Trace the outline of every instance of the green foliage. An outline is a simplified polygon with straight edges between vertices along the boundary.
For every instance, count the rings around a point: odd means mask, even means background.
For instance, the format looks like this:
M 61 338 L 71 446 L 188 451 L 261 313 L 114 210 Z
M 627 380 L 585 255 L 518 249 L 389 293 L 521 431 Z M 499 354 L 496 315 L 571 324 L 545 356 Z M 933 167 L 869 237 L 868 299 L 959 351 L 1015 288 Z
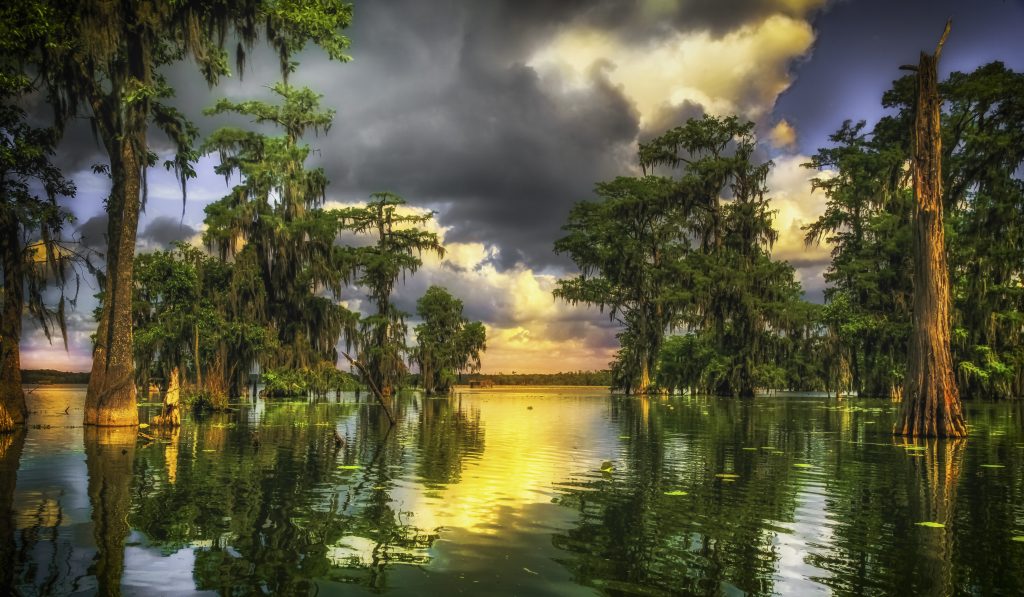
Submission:
M 305 397 L 311 395 L 318 397 L 324 397 L 330 392 L 351 391 L 359 388 L 358 383 L 352 375 L 339 370 L 328 362 L 321 362 L 317 367 L 297 370 L 265 370 L 261 376 L 264 386 L 263 395 L 270 397 Z
M 71 276 L 75 261 L 91 266 L 87 255 L 79 251 L 75 244 L 62 238 L 63 225 L 74 220 L 70 212 L 58 205 L 58 197 L 73 197 L 77 189 L 51 162 L 57 139 L 56 133 L 51 129 L 36 128 L 28 124 L 25 112 L 14 103 L 21 97 L 19 93 L 0 89 L 0 259 L 3 270 L 3 298 L 9 309 L 17 311 L 17 326 L 20 332 L 23 303 L 31 318 L 41 326 L 48 339 L 55 326 L 64 336 L 65 328 L 65 303 L 77 299 L 77 276 Z M 51 286 L 56 286 L 60 291 L 56 306 L 52 308 L 44 299 L 44 292 Z M 76 291 L 67 295 L 65 291 L 70 280 L 75 280 Z M 3 333 L 18 339 L 8 326 Z
M 224 391 L 218 388 L 202 388 L 190 387 L 182 391 L 182 400 L 183 404 L 194 412 L 222 412 L 228 410 L 228 396 Z
M 76 116 L 87 116 L 108 157 L 111 188 L 105 207 L 109 216 L 107 270 L 100 281 L 103 288 L 94 368 L 98 374 L 89 388 L 87 413 L 130 412 L 136 396 L 125 389 L 133 372 L 132 304 L 134 244 L 140 210 L 146 205 L 146 170 L 157 163 L 157 154 L 150 148 L 149 129 L 158 129 L 168 138 L 174 154 L 164 165 L 179 177 L 184 197 L 186 180 L 196 175 L 192 165 L 199 155 L 194 146 L 199 131 L 171 102 L 174 92 L 164 74 L 166 67 L 191 56 L 206 81 L 212 85 L 229 72 L 226 41 L 237 41 L 236 62 L 241 71 L 247 51 L 261 36 L 278 53 L 284 75 L 295 67 L 290 58 L 309 41 L 320 44 L 332 59 L 347 59 L 342 51 L 349 42 L 340 32 L 351 22 L 351 6 L 338 0 L 299 2 L 292 0 L 259 0 L 241 3 L 228 0 L 136 0 L 121 2 L 86 0 L 72 3 L 32 0 L 27 13 L 35 12 L 43 23 L 53 21 L 63 43 L 51 43 L 48 38 L 36 41 L 25 57 L 44 83 L 59 126 Z
M 626 369 L 617 379 L 617 387 L 645 392 L 664 334 L 677 312 L 676 301 L 671 300 L 671 289 L 686 279 L 677 266 L 689 248 L 684 225 L 686 212 L 680 208 L 673 180 L 645 175 L 641 178 L 620 178 L 595 186 L 599 201 L 577 203 L 570 212 L 569 221 L 563 228 L 568 234 L 554 244 L 556 252 L 569 255 L 580 269 L 580 276 L 559 280 L 554 296 L 573 303 L 595 304 L 626 328 L 620 338 L 625 349 L 618 356 L 615 369 Z
M 358 333 L 359 361 L 365 368 L 369 383 L 385 396 L 390 396 L 408 372 L 405 363 L 407 354 L 405 314 L 392 305 L 391 296 L 398 280 L 417 271 L 422 264 L 422 253 L 427 252 L 443 257 L 444 249 L 437 234 L 418 228 L 433 219 L 433 214 L 400 213 L 399 209 L 405 204 L 405 200 L 391 192 L 372 193 L 371 200 L 364 206 L 349 208 L 343 212 L 345 220 L 350 222 L 354 232 L 371 236 L 375 242 L 371 245 L 357 249 L 358 275 L 355 282 L 366 289 L 377 311 L 360 319 Z
M 412 352 L 412 359 L 419 367 L 421 384 L 427 395 L 449 393 L 459 374 L 465 371 L 477 371 L 480 367 L 480 353 L 486 349 L 486 330 L 481 322 L 469 322 L 462 314 L 464 304 L 441 287 L 431 286 L 417 302 L 417 314 L 424 322 L 414 327 L 418 346 Z
M 28 412 L 20 377 L 20 344 L 25 314 L 40 327 L 50 342 L 55 329 L 59 331 L 67 348 L 66 305 L 75 305 L 79 283 L 78 265 L 92 266 L 87 257 L 62 237 L 64 224 L 73 221 L 72 214 L 58 205 L 58 197 L 73 197 L 76 189 L 51 162 L 58 137 L 56 130 L 30 126 L 26 112 L 18 105 L 25 95 L 36 90 L 24 67 L 28 48 L 39 39 L 55 32 L 47 23 L 48 13 L 31 3 L 0 7 L 0 135 L 0 289 L 0 433 L 9 431 L 23 423 Z M 68 286 L 73 279 L 74 290 Z
M 220 128 L 204 143 L 204 151 L 219 153 L 220 163 L 216 170 L 227 178 L 238 174 L 242 180 L 227 196 L 207 206 L 204 242 L 224 259 L 244 266 L 247 290 L 243 295 L 252 303 L 249 316 L 276 331 L 277 350 L 260 356 L 260 364 L 269 368 L 304 369 L 338 361 L 336 346 L 343 335 L 351 341 L 357 316 L 334 302 L 352 279 L 359 264 L 355 250 L 335 242 L 341 232 L 352 227 L 346 211 L 323 209 L 327 180 L 322 168 L 308 170 L 303 167 L 311 149 L 300 141 L 306 132 L 323 132 L 329 128 L 333 112 L 319 110 L 319 96 L 311 91 L 280 83 L 271 88 L 281 101 L 280 105 L 257 101 L 233 102 L 221 99 L 207 114 L 235 113 L 251 117 L 256 124 L 271 123 L 281 128 L 284 135 L 275 137 L 235 128 Z
M 939 88 L 944 98 L 942 124 L 944 210 L 952 295 L 952 349 L 960 391 L 964 397 L 1003 398 L 1024 394 L 1024 355 L 1020 336 L 1024 319 L 1024 291 L 1020 288 L 1024 269 L 1024 185 L 1018 176 L 1024 161 L 1024 77 L 996 61 L 969 73 L 954 72 Z M 847 361 L 853 388 L 864 395 L 894 394 L 902 385 L 911 315 L 912 271 L 910 264 L 912 184 L 905 166 L 910 157 L 913 98 L 912 77 L 901 79 L 883 96 L 883 105 L 893 111 L 868 131 L 863 123 L 846 123 L 830 138 L 834 146 L 821 149 L 807 166 L 826 172 L 814 185 L 824 191 L 828 202 L 824 215 L 806 229 L 808 242 L 828 241 L 833 247 L 833 261 L 825 276 L 832 286 L 826 293 L 829 335 L 834 349 Z
M 704 117 L 668 131 L 638 148 L 643 178 L 621 178 L 595 187 L 601 201 L 577 203 L 565 227 L 567 236 L 556 242 L 555 251 L 568 254 L 582 271 L 579 277 L 559 281 L 555 296 L 573 303 L 590 303 L 606 310 L 624 327 L 619 336 L 621 347 L 611 368 L 614 388 L 645 393 L 654 370 L 667 388 L 699 388 L 719 394 L 753 396 L 754 388 L 787 383 L 790 376 L 776 363 L 816 336 L 815 312 L 804 307 L 791 265 L 771 259 L 770 250 L 778 235 L 772 224 L 765 183 L 772 163 L 756 163 L 753 124 L 729 118 Z M 674 329 L 690 332 L 664 350 L 665 334 Z M 670 177 L 653 175 L 657 168 L 667 168 Z M 686 363 L 674 362 L 682 358 L 699 360 Z
M 252 294 L 245 262 L 226 263 L 209 256 L 198 248 L 179 242 L 173 249 L 140 255 L 135 266 L 135 291 L 133 295 L 133 317 L 135 333 L 136 382 L 144 385 L 150 377 L 169 379 L 172 370 L 177 367 L 187 380 L 192 380 L 203 389 L 238 395 L 246 385 L 250 371 L 263 355 L 273 352 L 277 345 L 274 330 L 251 316 L 258 303 L 259 293 Z

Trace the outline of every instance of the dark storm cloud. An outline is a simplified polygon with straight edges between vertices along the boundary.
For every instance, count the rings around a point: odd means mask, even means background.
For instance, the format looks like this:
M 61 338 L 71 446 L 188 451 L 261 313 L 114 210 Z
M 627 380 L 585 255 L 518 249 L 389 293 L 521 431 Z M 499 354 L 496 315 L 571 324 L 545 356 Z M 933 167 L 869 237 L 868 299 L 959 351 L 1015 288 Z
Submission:
M 440 223 L 451 228 L 446 241 L 483 241 L 500 247 L 499 262 L 504 268 L 520 261 L 537 268 L 559 262 L 550 249 L 573 201 L 589 198 L 594 182 L 621 173 L 621 156 L 637 137 L 638 115 L 619 89 L 609 84 L 601 72 L 593 73 L 591 87 L 573 92 L 548 88 L 533 69 L 524 64 L 540 41 L 584 8 L 582 3 L 555 3 L 555 9 L 542 10 L 541 3 L 431 3 L 429 11 L 421 2 L 357 3 L 356 24 L 352 32 L 354 63 L 340 66 L 317 62 L 315 70 L 337 69 L 337 78 L 320 78 L 314 85 L 330 99 L 338 98 L 339 109 L 331 135 L 320 142 L 320 157 L 332 181 L 332 194 L 358 199 L 375 190 L 392 189 L 416 204 L 440 207 Z M 324 80 L 338 92 L 319 86 Z
M 185 240 L 193 236 L 197 233 L 196 229 L 182 222 L 180 219 L 165 215 L 154 218 L 139 234 L 140 240 L 147 240 L 165 247 L 169 247 L 173 242 L 178 241 Z
M 772 2 L 678 2 L 661 11 L 649 9 L 654 3 L 612 1 L 424 2 L 401 0 L 392 2 L 357 2 L 352 36 L 354 63 L 340 66 L 316 60 L 304 65 L 309 82 L 326 95 L 327 102 L 339 107 L 332 135 L 321 142 L 321 158 L 333 183 L 332 192 L 354 199 L 376 190 L 392 189 L 419 205 L 445 205 L 439 221 L 451 229 L 447 241 L 484 241 L 499 246 L 498 264 L 505 268 L 519 261 L 535 268 L 571 265 L 550 250 L 573 203 L 591 197 L 595 182 L 627 173 L 632 164 L 640 119 L 634 107 L 599 69 L 591 73 L 591 85 L 567 91 L 555 81 L 544 81 L 526 63 L 533 53 L 560 30 L 570 26 L 593 26 L 625 38 L 657 37 L 661 32 L 707 28 L 718 33 L 784 10 Z M 700 105 L 690 102 L 664 112 L 655 124 L 663 129 L 704 113 Z
M 356 0 L 354 26 L 350 29 L 352 64 L 330 63 L 314 50 L 302 55 L 294 80 L 324 94 L 323 106 L 338 110 L 330 135 L 310 140 L 318 150 L 312 159 L 324 166 L 331 180 L 330 197 L 358 201 L 376 190 L 393 190 L 414 204 L 441 207 L 441 223 L 451 227 L 448 241 L 483 241 L 499 247 L 498 264 L 506 268 L 520 261 L 534 268 L 571 266 L 550 251 L 572 203 L 591 197 L 594 183 L 630 171 L 640 120 L 634 107 L 599 69 L 591 74 L 591 85 L 568 90 L 557 81 L 544 80 L 526 63 L 538 49 L 566 27 L 591 26 L 630 41 L 649 40 L 678 30 L 708 30 L 717 35 L 773 14 L 793 12 L 778 0 L 729 1 L 637 2 L 618 0 L 514 0 L 488 1 Z M 206 133 L 227 122 L 244 124 L 244 119 L 202 117 L 201 111 L 223 95 L 233 99 L 269 97 L 268 86 L 278 78 L 276 56 L 258 48 L 251 56 L 245 78 L 232 77 L 211 91 L 201 80 L 193 64 L 186 62 L 169 69 L 167 74 L 178 95 L 175 101 Z M 86 125 L 69 130 L 61 155 L 77 171 L 105 161 Z M 665 128 L 704 111 L 695 103 L 664 113 L 657 123 Z M 168 149 L 160 134 L 153 133 L 150 146 L 159 152 Z
M 108 222 L 107 214 L 103 213 L 85 220 L 76 230 L 84 246 L 101 252 L 105 252 L 107 241 L 106 239 Z

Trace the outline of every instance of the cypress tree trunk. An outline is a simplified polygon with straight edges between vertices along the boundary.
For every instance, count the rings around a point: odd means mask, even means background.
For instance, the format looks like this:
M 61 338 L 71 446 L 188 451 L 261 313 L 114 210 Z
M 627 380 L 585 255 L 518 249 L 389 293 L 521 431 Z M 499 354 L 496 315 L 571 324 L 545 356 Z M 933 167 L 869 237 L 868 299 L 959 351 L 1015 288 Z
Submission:
M 641 364 L 641 368 L 638 385 L 636 393 L 639 395 L 646 395 L 650 390 L 650 368 L 646 354 L 640 357 Z
M 27 411 L 20 373 L 20 341 L 22 326 L 23 296 L 23 276 L 24 258 L 20 235 L 20 226 L 12 222 L 3 222 L 0 244 L 2 254 L 4 275 L 3 284 L 3 303 L 0 315 L 0 433 L 10 432 L 24 425 L 27 415 Z
M 137 229 L 140 207 L 142 168 L 137 152 L 145 144 L 142 135 L 132 137 L 126 136 L 118 142 L 119 154 L 112 156 L 111 171 L 113 179 L 112 191 L 108 201 L 108 251 L 103 303 L 85 406 L 85 424 L 103 426 L 138 426 L 138 412 L 134 377 L 132 315 L 131 311 L 133 270 Z
M 914 136 L 913 172 L 915 197 L 914 218 L 914 285 L 913 328 L 911 333 L 905 389 L 894 431 L 898 435 L 937 437 L 961 437 L 967 435 L 958 389 L 955 381 L 950 350 L 949 276 L 946 260 L 941 192 L 941 162 L 940 101 L 937 88 L 936 65 L 950 27 L 948 23 L 934 55 L 930 56 L 922 52 L 917 70 L 918 95 Z

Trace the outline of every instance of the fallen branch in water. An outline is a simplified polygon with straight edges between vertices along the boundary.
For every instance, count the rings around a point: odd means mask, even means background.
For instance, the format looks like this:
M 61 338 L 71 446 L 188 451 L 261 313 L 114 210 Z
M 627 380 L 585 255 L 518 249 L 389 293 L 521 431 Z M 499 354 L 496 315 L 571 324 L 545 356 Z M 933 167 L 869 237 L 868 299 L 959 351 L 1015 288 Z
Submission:
M 349 362 L 353 366 L 357 368 L 367 382 L 372 392 L 384 410 L 392 427 L 395 423 L 395 419 L 382 394 L 362 364 L 358 361 L 354 359 L 345 351 L 340 352 Z

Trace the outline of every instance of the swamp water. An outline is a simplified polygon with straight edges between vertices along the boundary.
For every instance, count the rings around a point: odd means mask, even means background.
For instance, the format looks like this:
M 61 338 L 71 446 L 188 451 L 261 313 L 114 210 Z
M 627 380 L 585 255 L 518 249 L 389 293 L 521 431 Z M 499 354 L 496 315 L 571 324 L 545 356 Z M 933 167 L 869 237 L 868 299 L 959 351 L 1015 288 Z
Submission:
M 451 399 L 404 398 L 397 410 L 398 424 L 390 430 L 382 410 L 348 396 L 323 402 L 259 402 L 226 414 L 186 419 L 180 431 L 137 442 L 135 431 L 81 428 L 84 386 L 41 386 L 30 393 L 31 426 L 25 433 L 0 437 L 0 594 L 309 594 L 480 595 L 839 594 L 1023 594 L 1024 590 L 1024 403 L 968 405 L 970 440 L 908 443 L 888 436 L 895 410 L 889 402 L 788 396 L 751 401 L 679 397 L 647 399 L 611 397 L 599 389 L 526 388 L 463 391 Z M 158 409 L 143 405 L 143 421 Z

